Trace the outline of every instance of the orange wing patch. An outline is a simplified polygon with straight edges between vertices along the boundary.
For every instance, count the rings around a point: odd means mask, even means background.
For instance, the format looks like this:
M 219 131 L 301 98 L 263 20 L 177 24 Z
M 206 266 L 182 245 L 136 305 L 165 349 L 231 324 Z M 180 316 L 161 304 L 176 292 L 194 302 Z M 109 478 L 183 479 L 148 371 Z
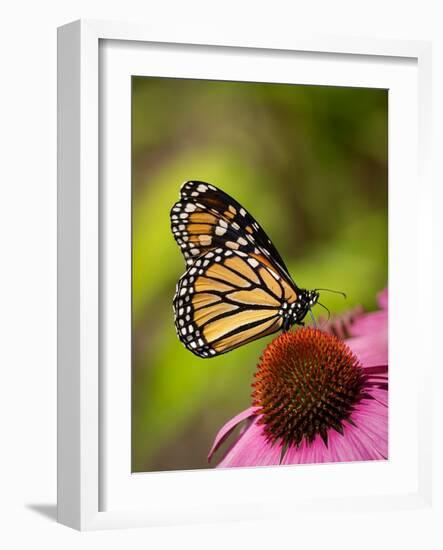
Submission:
M 243 304 L 268 306 L 278 308 L 281 306 L 280 302 L 267 292 L 261 288 L 256 288 L 248 292 L 244 290 L 230 293 L 226 296 L 230 299 Z
M 194 213 L 190 215 L 189 220 L 190 224 L 207 224 L 216 225 L 217 223 L 217 219 L 213 214 L 209 213 L 202 211 L 204 212 L 194 212 Z
M 230 304 L 224 303 L 218 303 L 210 307 L 201 308 L 194 313 L 194 320 L 199 327 L 214 318 L 224 314 L 229 313 L 235 310 L 238 310 L 238 306 Z
M 210 293 L 205 293 L 201 292 L 193 295 L 192 303 L 195 309 L 201 308 L 217 302 L 221 301 L 221 297 Z
M 233 219 L 235 216 L 235 212 L 232 212 L 228 210 L 226 210 L 223 214 L 223 216 L 229 219 Z
M 281 328 L 281 319 L 272 319 L 264 323 L 241 332 L 227 337 L 214 343 L 213 347 L 219 354 L 229 349 L 233 349 L 258 338 L 265 336 L 274 332 Z
M 277 298 L 281 299 L 282 295 L 282 289 L 278 281 L 274 277 L 268 270 L 264 268 L 260 268 L 260 275 L 264 282 L 266 286 Z
M 197 278 L 195 285 L 195 291 L 198 292 L 212 291 L 225 292 L 232 290 L 234 290 L 234 287 L 228 285 L 214 279 L 209 278 L 202 276 Z
M 253 253 L 252 252 L 251 257 L 255 259 L 262 264 L 266 265 L 266 267 L 275 271 L 275 268 L 269 260 L 262 254 L 258 253 Z
M 246 288 L 251 286 L 251 283 L 246 279 L 238 275 L 231 270 L 227 268 L 220 264 L 214 264 L 206 270 L 206 275 L 212 277 L 219 279 L 235 286 Z
M 231 332 L 235 329 L 239 329 L 244 325 L 267 319 L 270 317 L 275 316 L 275 310 L 246 310 L 241 312 L 216 320 L 205 325 L 203 332 L 204 337 L 208 342 L 212 342 Z
M 286 300 L 290 303 L 294 303 L 297 299 L 297 295 L 293 288 L 287 282 L 287 281 L 282 278 L 281 279 L 280 281 L 284 289 L 284 296 Z
M 187 230 L 190 235 L 201 234 L 209 234 L 212 230 L 212 226 L 207 224 L 190 224 Z
M 256 284 L 261 283 L 256 273 L 251 268 L 241 257 L 237 256 L 233 256 L 224 261 L 224 265 L 240 273 L 251 281 Z

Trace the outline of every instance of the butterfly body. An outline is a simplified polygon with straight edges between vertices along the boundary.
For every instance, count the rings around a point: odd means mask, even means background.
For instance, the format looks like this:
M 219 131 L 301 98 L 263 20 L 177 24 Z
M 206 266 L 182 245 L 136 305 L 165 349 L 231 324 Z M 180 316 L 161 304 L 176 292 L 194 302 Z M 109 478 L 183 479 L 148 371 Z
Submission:
M 171 229 L 186 261 L 187 269 L 178 282 L 173 303 L 177 333 L 184 345 L 195 354 L 201 357 L 210 357 L 227 352 L 246 343 L 279 330 L 287 330 L 295 324 L 303 324 L 303 319 L 311 307 L 317 302 L 319 292 L 301 289 L 293 282 L 280 255 L 264 231 L 252 216 L 230 196 L 208 183 L 196 181 L 184 182 L 181 191 L 181 199 L 171 208 Z

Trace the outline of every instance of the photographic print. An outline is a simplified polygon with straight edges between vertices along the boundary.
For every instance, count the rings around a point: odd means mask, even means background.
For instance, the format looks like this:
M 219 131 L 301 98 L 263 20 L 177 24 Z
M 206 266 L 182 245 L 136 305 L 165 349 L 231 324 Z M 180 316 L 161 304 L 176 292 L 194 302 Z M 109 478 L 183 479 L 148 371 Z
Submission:
M 250 82 L 234 82 L 133 76 L 132 81 L 132 470 L 138 472 L 385 460 L 388 456 L 388 90 Z

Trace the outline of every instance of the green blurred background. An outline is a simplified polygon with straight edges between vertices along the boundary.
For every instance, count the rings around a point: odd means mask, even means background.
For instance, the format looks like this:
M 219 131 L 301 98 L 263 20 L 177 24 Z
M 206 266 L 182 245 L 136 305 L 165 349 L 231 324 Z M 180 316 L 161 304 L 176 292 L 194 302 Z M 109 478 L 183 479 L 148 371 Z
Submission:
M 184 271 L 184 261 L 170 231 L 169 210 L 178 197 L 181 182 L 192 179 L 207 181 L 220 187 L 244 205 L 266 230 L 288 266 L 296 283 L 304 288 L 325 287 L 343 290 L 349 295 L 346 301 L 333 294 L 323 294 L 321 300 L 334 314 L 361 303 L 368 309 L 375 309 L 375 293 L 387 284 L 387 181 L 388 97 L 387 90 L 133 77 L 132 87 L 133 311 L 132 458 L 133 472 L 214 467 L 207 463 L 206 457 L 217 431 L 228 419 L 249 406 L 252 376 L 261 352 L 272 335 L 214 359 L 200 359 L 184 348 L 175 334 L 172 305 L 176 282 Z M 313 310 L 318 316 L 323 311 L 318 307 Z

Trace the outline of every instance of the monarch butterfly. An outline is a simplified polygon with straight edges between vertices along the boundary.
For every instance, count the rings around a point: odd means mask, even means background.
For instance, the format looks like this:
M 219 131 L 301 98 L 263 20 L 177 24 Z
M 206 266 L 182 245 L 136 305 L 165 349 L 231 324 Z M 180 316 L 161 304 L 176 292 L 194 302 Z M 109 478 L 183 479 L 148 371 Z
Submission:
M 186 260 L 187 269 L 178 282 L 173 302 L 176 329 L 179 338 L 186 347 L 199 357 L 207 358 L 225 353 L 246 343 L 277 331 L 281 329 L 285 331 L 295 324 L 303 325 L 303 319 L 319 297 L 317 290 L 300 289 L 293 281 L 283 260 L 263 229 L 241 205 L 226 193 L 211 184 L 199 181 L 186 181 L 180 189 L 181 198 L 172 208 L 170 213 L 172 233 Z

